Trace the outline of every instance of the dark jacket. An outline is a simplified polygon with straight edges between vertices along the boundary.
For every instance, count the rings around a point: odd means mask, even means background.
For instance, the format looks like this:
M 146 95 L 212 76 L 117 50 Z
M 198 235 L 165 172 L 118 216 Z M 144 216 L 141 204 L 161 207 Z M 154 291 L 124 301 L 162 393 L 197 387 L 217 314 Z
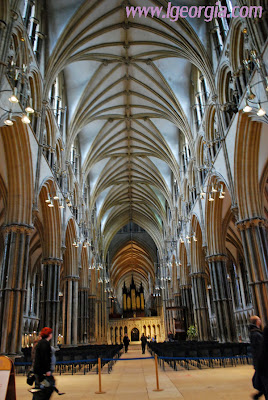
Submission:
M 264 376 L 268 379 L 268 327 L 267 325 L 264 329 L 263 334 L 263 339 L 262 343 L 260 347 L 260 351 L 258 355 L 257 364 L 257 368 L 256 368 L 259 375 Z
M 261 330 L 255 325 L 251 324 L 252 325 L 249 325 L 250 336 L 251 350 L 253 361 L 253 365 L 255 370 L 257 367 L 257 361 L 259 357 L 259 354 L 260 352 L 263 339 L 263 334 Z
M 147 340 L 146 336 L 141 336 L 141 342 L 143 346 L 145 346 L 147 342 Z
M 130 341 L 128 337 L 129 336 L 124 336 L 123 340 L 124 346 L 128 347 L 126 346 L 128 346 Z
M 48 372 L 51 371 L 51 347 L 49 343 L 46 339 L 41 339 L 36 346 L 35 353 L 34 369 L 34 373 L 40 377 L 40 378 Z

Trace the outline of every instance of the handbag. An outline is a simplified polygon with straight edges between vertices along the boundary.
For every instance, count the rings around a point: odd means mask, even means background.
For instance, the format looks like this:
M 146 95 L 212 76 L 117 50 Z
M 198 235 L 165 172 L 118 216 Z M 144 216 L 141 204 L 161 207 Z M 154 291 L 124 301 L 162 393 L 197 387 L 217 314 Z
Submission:
M 27 377 L 26 381 L 28 385 L 32 386 L 35 381 L 35 375 L 32 370 L 28 371 L 27 376 Z

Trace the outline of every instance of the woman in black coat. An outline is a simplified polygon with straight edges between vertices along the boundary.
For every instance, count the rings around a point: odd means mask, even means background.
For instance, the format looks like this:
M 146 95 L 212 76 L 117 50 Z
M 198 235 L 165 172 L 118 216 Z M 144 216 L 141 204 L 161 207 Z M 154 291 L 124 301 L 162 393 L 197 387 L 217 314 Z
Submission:
M 54 390 L 54 379 L 52 375 L 51 368 L 51 347 L 49 342 L 52 337 L 52 328 L 46 327 L 41 330 L 40 334 L 41 338 L 37 344 L 35 349 L 34 368 L 34 372 L 36 379 L 35 384 L 35 388 L 30 391 L 33 393 L 33 400 L 49 400 Z
M 262 391 L 264 395 L 266 400 L 268 400 L 268 327 L 267 325 L 264 329 L 263 334 L 263 340 L 260 351 L 257 361 L 257 366 L 256 371 L 258 384 L 260 385 L 260 390 Z

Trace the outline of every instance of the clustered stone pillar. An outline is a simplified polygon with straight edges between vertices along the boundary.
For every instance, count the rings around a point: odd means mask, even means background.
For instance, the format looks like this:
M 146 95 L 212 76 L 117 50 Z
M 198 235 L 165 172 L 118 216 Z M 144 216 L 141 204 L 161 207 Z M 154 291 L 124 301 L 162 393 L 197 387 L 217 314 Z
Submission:
M 238 221 L 237 225 L 241 232 L 243 246 L 244 250 L 247 269 L 249 276 L 249 281 L 252 291 L 255 313 L 259 315 L 265 325 L 268 323 L 268 250 L 267 227 L 267 221 L 261 218 L 254 218 L 242 221 Z
M 107 303 L 104 296 L 103 295 L 102 302 L 102 337 L 102 343 L 107 343 L 107 331 L 108 325 L 107 321 L 108 317 L 107 310 Z
M 59 316 L 59 295 L 60 273 L 60 269 L 62 261 L 61 259 L 53 258 L 48 258 L 43 260 L 43 286 L 41 302 L 42 315 L 41 316 L 41 327 L 46 326 L 50 327 L 53 331 L 53 336 L 51 342 L 53 346 L 57 345 L 58 334 Z
M 88 343 L 89 338 L 89 334 L 88 330 L 89 326 L 89 302 L 88 295 L 89 289 L 87 288 L 80 288 L 78 294 L 78 339 L 79 343 Z
M 192 284 L 193 303 L 196 320 L 198 331 L 198 336 L 200 340 L 206 341 L 210 339 L 209 319 L 207 299 L 206 286 L 206 274 L 202 272 L 199 272 L 191 274 Z
M 73 276 L 65 276 L 64 289 L 63 312 L 63 330 L 64 340 L 65 344 L 70 346 L 73 345 L 77 345 L 77 326 L 78 304 L 78 283 L 79 277 Z
M 89 303 L 89 339 L 90 343 L 95 342 L 96 340 L 95 330 L 96 328 L 96 297 L 95 295 L 91 295 L 88 297 Z
M 100 343 L 101 343 L 102 337 L 102 306 L 101 301 L 100 299 L 96 299 L 96 311 L 95 315 L 96 317 L 95 334 L 96 339 L 97 337 L 97 342 Z
M 188 285 L 180 285 L 181 295 L 181 303 L 184 308 L 185 308 L 186 314 L 185 316 L 186 320 L 186 330 L 187 330 L 189 326 L 194 324 L 193 313 L 193 309 L 192 292 L 191 285 L 187 284 Z
M 216 255 L 208 256 L 207 259 L 209 263 L 212 291 L 212 299 L 215 305 L 217 325 L 218 337 L 221 342 L 231 342 L 236 340 L 236 331 L 234 314 L 230 286 L 227 277 L 227 267 L 226 269 L 227 256 L 220 254 Z
M 21 350 L 23 323 L 23 317 L 28 269 L 28 262 L 30 237 L 33 227 L 21 224 L 13 224 L 4 227 L 4 252 L 0 278 L 0 325 L 1 323 L 0 352 L 3 354 L 15 354 L 20 352 Z

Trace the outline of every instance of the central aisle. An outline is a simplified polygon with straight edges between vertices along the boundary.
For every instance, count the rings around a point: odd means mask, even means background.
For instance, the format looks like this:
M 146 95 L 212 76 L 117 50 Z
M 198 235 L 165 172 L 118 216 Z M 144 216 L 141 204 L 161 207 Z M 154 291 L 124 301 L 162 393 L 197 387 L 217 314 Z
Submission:
M 155 362 L 153 359 L 145 359 L 151 355 L 147 352 L 143 356 L 140 345 L 130 345 L 128 353 L 122 355 L 121 360 L 128 358 L 146 358 L 138 360 L 134 360 L 118 361 L 114 367 L 110 377 L 107 380 L 107 386 L 105 384 L 107 376 L 103 375 L 103 390 L 108 389 L 110 378 L 116 382 L 117 382 L 115 397 L 112 398 L 116 400 L 122 399 L 131 400 L 164 399 L 166 400 L 176 398 L 182 398 L 182 396 L 178 390 L 169 378 L 167 374 L 163 373 L 159 368 L 160 384 L 160 388 L 165 390 L 161 392 L 155 392 L 152 390 L 156 389 L 156 385 Z

